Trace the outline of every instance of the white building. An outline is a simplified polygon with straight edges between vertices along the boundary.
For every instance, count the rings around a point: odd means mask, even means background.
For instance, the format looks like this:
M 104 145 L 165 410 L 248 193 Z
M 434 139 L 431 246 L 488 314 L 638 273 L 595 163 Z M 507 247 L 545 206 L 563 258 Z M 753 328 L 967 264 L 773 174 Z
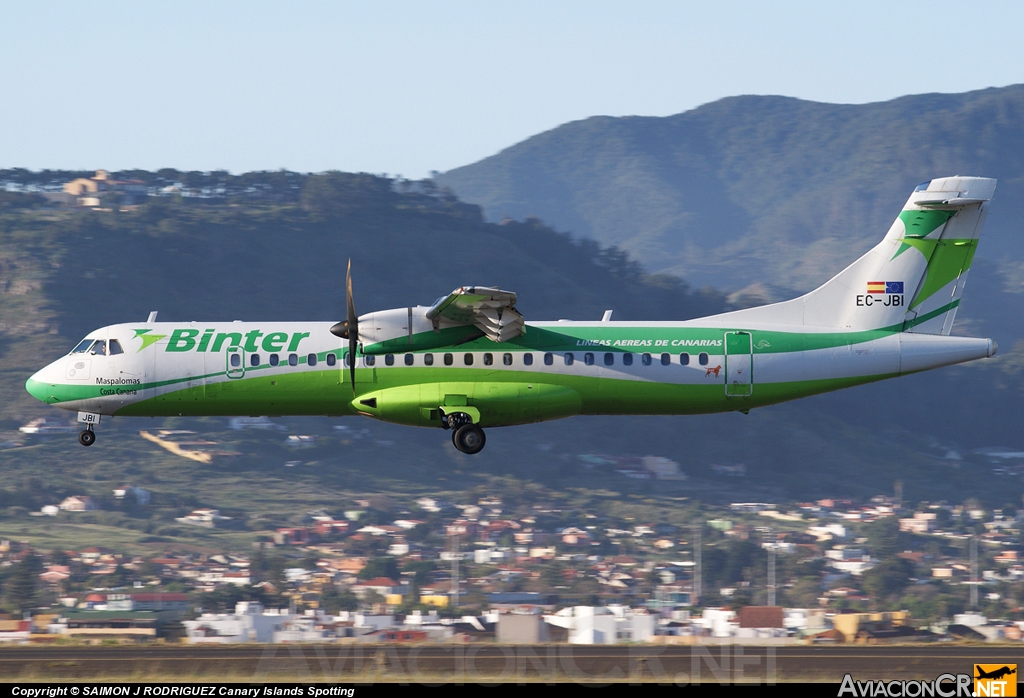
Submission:
M 918 534 L 924 534 L 932 532 L 935 528 L 936 522 L 936 514 L 932 512 L 915 512 L 912 518 L 899 519 L 899 523 L 900 531 Z
M 319 643 L 332 639 L 329 632 L 321 627 L 317 627 L 318 621 L 323 621 L 323 616 L 311 615 L 307 614 L 293 619 L 285 623 L 284 628 L 273 632 L 272 641 L 276 643 L 300 643 L 304 642 Z
M 178 522 L 210 528 L 215 527 L 218 522 L 227 521 L 232 518 L 220 514 L 219 510 L 207 508 L 197 509 L 183 517 L 179 517 L 175 519 Z
M 568 643 L 573 644 L 616 644 L 622 642 L 648 642 L 655 634 L 657 620 L 656 616 L 638 612 L 628 607 L 618 606 L 602 607 L 576 606 L 563 609 L 552 615 L 543 616 L 546 623 L 553 626 L 564 628 L 568 631 Z
M 76 425 L 65 421 L 53 420 L 44 417 L 34 419 L 19 428 L 20 433 L 40 435 L 71 433 L 77 432 L 78 428 Z
M 716 637 L 729 637 L 735 634 L 738 624 L 736 620 L 736 613 L 732 610 L 717 608 L 705 608 L 701 617 L 693 619 L 693 624 L 701 627 L 704 631 L 708 631 L 711 636 Z
M 238 602 L 234 614 L 216 614 L 204 613 L 198 619 L 184 622 L 189 643 L 220 643 L 273 642 L 275 632 L 284 630 L 295 616 L 286 612 L 273 610 L 267 611 L 260 604 L 253 602 Z

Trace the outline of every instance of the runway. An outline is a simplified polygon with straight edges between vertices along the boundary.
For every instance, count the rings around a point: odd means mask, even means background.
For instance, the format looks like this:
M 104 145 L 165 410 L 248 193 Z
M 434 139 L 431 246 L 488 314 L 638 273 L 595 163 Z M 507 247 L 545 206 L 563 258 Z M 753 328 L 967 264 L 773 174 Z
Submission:
M 385 683 L 390 682 L 427 682 L 438 684 L 505 682 L 655 683 L 665 685 L 688 685 L 698 683 L 771 683 L 793 681 L 840 682 L 847 672 L 856 680 L 933 679 L 944 673 L 973 673 L 973 663 L 1015 664 L 1024 658 L 1024 645 L 830 646 L 786 646 L 714 645 L 696 646 L 626 645 L 604 646 L 560 645 L 437 644 L 355 644 L 319 645 L 153 645 L 9 647 L 0 648 L 0 681 L 20 680 L 235 681 L 249 683 L 271 681 Z

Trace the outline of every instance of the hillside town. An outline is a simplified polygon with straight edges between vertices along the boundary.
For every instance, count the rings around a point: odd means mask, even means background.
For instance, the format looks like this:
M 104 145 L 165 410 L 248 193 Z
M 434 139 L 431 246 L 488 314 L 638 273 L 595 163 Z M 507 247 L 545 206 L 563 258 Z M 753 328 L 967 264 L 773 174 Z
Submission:
M 1024 562 L 1019 557 L 1020 517 L 1016 511 L 987 509 L 975 504 L 922 503 L 910 509 L 894 497 L 879 495 L 866 502 L 830 498 L 784 506 L 765 502 L 736 502 L 719 508 L 705 507 L 708 516 L 683 526 L 536 503 L 509 509 L 497 495 L 462 502 L 424 495 L 404 506 L 387 497 L 368 495 L 335 512 L 309 511 L 294 525 L 256 538 L 250 550 L 210 554 L 171 549 L 144 556 L 97 546 L 76 550 L 39 550 L 12 539 L 0 544 L 6 620 L 0 620 L 0 642 L 171 640 L 189 643 L 415 641 L 567 642 L 576 644 L 659 643 L 860 643 L 952 640 L 1020 642 L 1024 628 Z M 95 498 L 80 494 L 43 507 L 36 515 L 73 519 L 97 508 Z M 231 525 L 232 518 L 213 508 L 199 508 L 177 519 L 183 525 L 214 529 Z M 111 492 L 112 500 L 146 508 L 152 493 L 127 482 Z

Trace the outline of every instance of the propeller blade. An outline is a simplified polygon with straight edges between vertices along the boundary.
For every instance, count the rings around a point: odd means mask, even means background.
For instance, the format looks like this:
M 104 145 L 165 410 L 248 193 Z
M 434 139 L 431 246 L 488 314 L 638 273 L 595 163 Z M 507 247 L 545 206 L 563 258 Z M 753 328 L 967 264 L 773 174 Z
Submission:
M 329 331 L 336 336 L 349 340 L 349 351 L 348 358 L 350 370 L 350 379 L 353 390 L 355 389 L 355 360 L 359 342 L 358 327 L 358 318 L 354 304 L 351 274 L 351 259 L 349 259 L 346 275 L 346 320 L 334 324 Z
M 353 289 L 351 275 L 351 259 L 349 259 L 346 276 L 346 308 L 347 312 L 346 327 L 349 343 L 349 357 L 350 379 L 353 391 L 355 390 L 356 364 L 356 352 L 358 344 L 358 317 L 355 309 L 353 295 Z

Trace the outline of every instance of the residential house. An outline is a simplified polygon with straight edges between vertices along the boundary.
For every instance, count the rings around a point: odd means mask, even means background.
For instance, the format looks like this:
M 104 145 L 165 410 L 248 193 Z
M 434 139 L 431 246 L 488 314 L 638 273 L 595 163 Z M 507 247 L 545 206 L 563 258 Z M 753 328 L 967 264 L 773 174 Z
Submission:
M 194 510 L 189 514 L 183 517 L 179 517 L 174 520 L 179 522 L 203 527 L 212 528 L 221 522 L 231 520 L 232 517 L 222 516 L 218 509 L 204 508 Z
M 60 510 L 71 512 L 79 512 L 95 510 L 97 506 L 94 501 L 90 496 L 71 496 L 63 500 L 59 505 Z
M 912 518 L 905 518 L 899 519 L 899 525 L 900 531 L 918 534 L 925 534 L 930 533 L 935 530 L 936 522 L 936 514 L 933 512 L 915 512 Z
M 112 491 L 116 499 L 122 500 L 128 497 L 133 497 L 138 505 L 145 506 L 151 504 L 151 493 L 147 490 L 129 485 L 124 485 Z

